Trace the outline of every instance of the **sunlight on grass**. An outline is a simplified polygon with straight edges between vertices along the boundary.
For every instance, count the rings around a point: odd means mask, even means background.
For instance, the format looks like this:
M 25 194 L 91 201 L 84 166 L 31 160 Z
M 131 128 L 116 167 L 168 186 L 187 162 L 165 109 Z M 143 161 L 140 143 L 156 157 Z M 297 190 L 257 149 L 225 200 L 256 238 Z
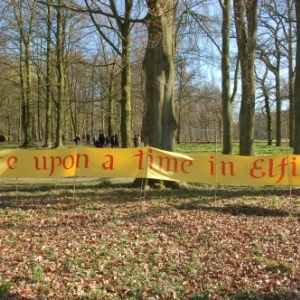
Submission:
M 133 188 L 130 183 L 95 180 L 76 183 L 75 192 L 73 182 L 63 180 L 57 181 L 34 180 L 18 181 L 18 189 L 12 180 L 1 180 L 0 218 L 0 299 L 45 299 L 49 300 L 82 299 L 86 300 L 109 299 L 115 300 L 156 299 L 291 299 L 299 295 L 300 261 L 300 191 L 298 187 L 276 186 L 234 186 L 199 184 L 190 184 L 190 188 L 185 190 L 149 190 L 142 199 L 140 189 Z M 214 145 L 180 145 L 179 151 L 211 152 Z M 257 153 L 267 146 L 257 146 Z
M 175 144 L 175 151 L 185 153 L 222 153 L 223 147 L 222 143 L 213 144 L 213 143 L 209 144 L 193 143 L 184 143 L 182 144 Z M 275 144 L 269 147 L 265 141 L 265 143 L 259 142 L 254 143 L 254 149 L 255 155 L 271 155 L 293 154 L 293 148 L 289 147 L 287 144 L 282 146 L 275 146 Z M 233 155 L 239 155 L 239 144 L 234 142 L 233 147 Z
M 121 190 L 113 184 L 102 186 L 97 182 L 78 185 L 76 200 L 58 196 L 68 188 L 67 184 L 56 190 L 46 189 L 43 182 L 36 188 L 36 183 L 32 186 L 27 184 L 19 187 L 20 200 L 16 201 L 14 195 L 10 201 L 0 198 L 0 234 L 6 238 L 0 241 L 1 253 L 0 266 L 1 270 L 2 294 L 10 297 L 22 292 L 49 299 L 152 299 L 202 299 L 211 295 L 218 297 L 250 295 L 250 291 L 261 297 L 277 288 L 275 282 L 280 282 L 282 295 L 291 293 L 290 287 L 299 272 L 300 260 L 298 247 L 300 243 L 299 228 L 299 210 L 291 204 L 288 187 L 275 190 L 271 187 L 254 188 L 255 197 L 245 197 L 245 193 L 249 193 L 248 187 L 232 187 L 220 186 L 218 193 L 221 197 L 215 201 L 214 194 L 201 185 L 195 185 L 185 192 L 169 190 L 159 191 L 149 191 L 146 201 L 140 202 L 137 198 L 138 190 L 123 186 Z M 278 201 L 275 208 L 273 204 L 274 196 L 278 193 L 283 194 Z M 258 281 L 262 271 L 266 279 Z M 40 190 L 44 191 L 42 200 Z M 63 277 L 65 284 L 60 284 Z M 247 278 L 247 285 L 243 282 Z

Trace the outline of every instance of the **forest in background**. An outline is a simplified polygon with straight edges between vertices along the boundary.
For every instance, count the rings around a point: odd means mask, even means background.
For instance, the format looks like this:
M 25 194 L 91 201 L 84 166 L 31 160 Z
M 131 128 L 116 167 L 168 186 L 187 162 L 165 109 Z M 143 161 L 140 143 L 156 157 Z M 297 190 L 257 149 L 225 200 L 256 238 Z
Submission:
M 143 121 L 146 115 L 151 120 L 152 116 L 146 109 L 146 78 L 144 66 L 146 49 L 154 49 L 161 41 L 164 33 L 157 21 L 149 21 L 149 15 L 156 16 L 150 4 L 155 5 L 160 1 L 149 1 L 148 5 L 140 1 L 23 1 L 1 1 L 0 91 L 0 134 L 11 140 L 26 144 L 43 141 L 47 147 L 60 146 L 65 142 L 72 141 L 77 133 L 84 138 L 86 133 L 97 134 L 100 128 L 110 135 L 116 132 L 121 135 L 123 147 L 131 146 L 133 134 L 143 133 Z M 177 127 L 174 138 L 178 143 L 186 141 L 222 141 L 224 137 L 224 87 L 222 81 L 224 50 L 224 12 L 228 1 L 193 1 L 178 1 L 175 8 L 167 1 L 160 5 L 162 15 L 172 11 L 175 20 L 166 27 L 174 27 L 174 94 L 172 98 Z M 293 143 L 294 125 L 294 85 L 296 53 L 296 16 L 294 0 L 282 1 L 258 1 L 257 38 L 255 60 L 255 120 L 254 135 L 256 139 L 264 139 L 271 143 L 275 140 L 277 146 L 282 145 L 282 139 L 288 139 Z M 240 134 L 241 72 L 238 61 L 236 10 L 237 6 L 229 7 L 228 32 L 230 50 L 227 57 L 228 62 L 232 111 L 232 140 L 239 140 Z M 155 35 L 148 34 L 152 25 Z M 244 11 L 246 19 L 247 6 Z

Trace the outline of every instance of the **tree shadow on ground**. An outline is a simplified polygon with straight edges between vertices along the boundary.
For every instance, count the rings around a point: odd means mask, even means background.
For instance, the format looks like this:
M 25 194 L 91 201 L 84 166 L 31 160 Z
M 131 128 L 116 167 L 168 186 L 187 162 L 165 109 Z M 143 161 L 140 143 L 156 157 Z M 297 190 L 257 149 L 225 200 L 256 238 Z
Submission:
M 105 204 L 140 203 L 144 201 L 160 201 L 161 198 L 168 203 L 172 207 L 181 210 L 189 210 L 196 209 L 216 211 L 224 214 L 241 215 L 272 216 L 276 216 L 280 217 L 289 215 L 292 212 L 278 208 L 266 208 L 258 206 L 248 205 L 239 205 L 238 198 L 245 197 L 248 201 L 259 200 L 263 203 L 265 197 L 274 198 L 274 205 L 279 198 L 299 201 L 300 189 L 294 188 L 291 193 L 290 187 L 276 187 L 270 186 L 266 187 L 226 186 L 215 187 L 211 185 L 191 185 L 190 189 L 174 190 L 169 189 L 159 190 L 144 190 L 132 187 L 131 183 L 112 183 L 105 181 L 90 183 L 79 182 L 76 186 L 72 181 L 57 185 L 52 183 L 38 184 L 23 184 L 17 187 L 9 185 L 1 186 L 0 201 L 0 208 L 37 209 L 41 209 L 41 206 L 50 209 L 70 210 L 75 208 L 84 204 L 97 203 Z M 235 203 L 226 204 L 226 200 L 237 199 Z M 176 204 L 177 199 L 187 201 L 183 204 Z M 222 205 L 216 204 L 220 201 L 224 201 Z
M 300 213 L 298 212 L 294 213 L 275 208 L 267 208 L 258 206 L 234 204 L 230 204 L 223 206 L 206 206 L 200 205 L 193 203 L 185 203 L 187 204 L 174 205 L 177 209 L 182 210 L 193 210 L 198 209 L 196 210 L 212 211 L 224 214 L 239 215 L 253 216 L 268 217 L 285 217 L 291 215 L 299 217 Z

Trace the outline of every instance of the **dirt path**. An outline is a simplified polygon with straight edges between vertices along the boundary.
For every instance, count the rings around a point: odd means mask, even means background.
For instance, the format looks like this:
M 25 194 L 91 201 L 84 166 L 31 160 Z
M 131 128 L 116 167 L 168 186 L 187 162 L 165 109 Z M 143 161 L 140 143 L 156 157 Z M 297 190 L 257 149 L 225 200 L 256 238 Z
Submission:
M 48 183 L 60 181 L 61 182 L 86 182 L 105 181 L 111 183 L 129 183 L 133 182 L 134 178 L 119 178 L 99 177 L 77 177 L 75 178 L 71 177 L 69 178 L 6 178 L 0 179 L 0 186 L 2 182 L 3 183 L 10 183 L 14 184 L 18 182 L 18 183 L 22 184 L 23 183 L 45 183 L 50 182 Z

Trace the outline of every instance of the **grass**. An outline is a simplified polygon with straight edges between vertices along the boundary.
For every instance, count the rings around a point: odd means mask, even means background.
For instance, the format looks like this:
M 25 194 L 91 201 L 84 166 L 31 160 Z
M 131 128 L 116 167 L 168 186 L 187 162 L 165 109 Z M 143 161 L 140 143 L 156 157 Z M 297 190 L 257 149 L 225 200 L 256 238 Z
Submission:
M 209 152 L 216 152 L 221 153 L 223 145 L 222 143 L 198 143 L 187 143 L 175 144 L 175 151 L 180 152 L 187 153 L 192 152 L 196 153 Z M 275 146 L 275 144 L 268 146 L 266 141 L 256 141 L 254 145 L 254 150 L 256 155 L 276 155 L 289 153 L 293 153 L 293 148 L 289 147 L 287 143 L 283 142 L 281 146 Z M 10 149 L 19 148 L 22 144 L 10 143 L 0 143 L 0 149 Z M 233 143 L 233 151 L 235 155 L 239 154 L 239 143 Z M 36 143 L 35 149 L 42 149 L 42 143 Z M 66 148 L 70 147 L 74 147 L 74 142 L 70 143 L 66 143 L 65 146 Z M 86 145 L 83 143 L 84 147 Z
M 192 152 L 198 153 L 207 152 L 215 152 L 222 153 L 222 147 L 223 147 L 222 143 L 218 143 L 216 144 L 212 143 L 208 144 L 192 143 L 184 143 L 180 144 L 176 144 L 175 146 L 175 150 L 179 152 L 183 152 L 187 153 Z M 283 143 L 283 145 L 281 146 L 277 146 L 273 145 L 269 146 L 268 147 L 267 142 L 255 142 L 254 147 L 255 156 L 256 155 L 278 155 L 282 154 L 293 153 L 293 148 L 289 147 L 287 143 Z M 236 156 L 237 155 L 239 154 L 239 144 L 234 142 L 233 147 L 233 152 Z
M 287 187 L 263 187 L 258 188 L 194 185 L 188 190 L 181 191 L 165 190 L 151 190 L 147 192 L 146 199 L 140 198 L 140 190 L 131 188 L 130 183 L 100 181 L 78 182 L 74 192 L 72 182 L 62 181 L 58 187 L 54 181 L 20 182 L 16 192 L 9 179 L 1 182 L 0 207 L 0 295 L 5 299 L 295 299 L 299 296 L 300 244 L 300 204 L 299 200 L 300 190 L 294 189 L 291 194 Z M 278 199 L 274 206 L 274 198 Z
M 148 190 L 144 199 L 144 193 L 127 181 L 92 179 L 75 181 L 66 179 L 56 180 L 35 179 L 21 180 L 0 180 L 0 299 L 28 300 L 32 299 L 103 300 L 137 299 L 141 300 L 166 299 L 215 299 L 300 299 L 300 189 L 296 187 L 277 186 L 255 187 L 193 184 L 186 190 Z M 200 151 L 189 146 L 184 151 Z

